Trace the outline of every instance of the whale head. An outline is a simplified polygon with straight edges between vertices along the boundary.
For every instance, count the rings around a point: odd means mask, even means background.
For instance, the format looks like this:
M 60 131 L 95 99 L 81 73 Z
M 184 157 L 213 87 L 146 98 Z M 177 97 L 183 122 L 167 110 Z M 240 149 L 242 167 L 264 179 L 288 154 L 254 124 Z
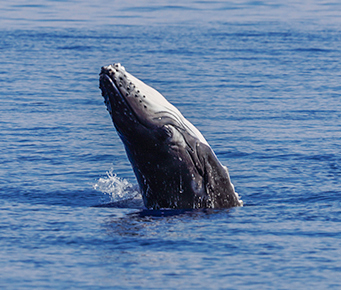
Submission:
M 132 75 L 128 73 L 122 65 L 118 63 L 111 65 L 102 67 L 100 75 L 100 87 L 108 110 L 112 118 L 116 128 L 121 137 L 127 140 L 131 139 L 135 140 L 138 134 L 145 134 L 145 130 L 152 131 L 157 136 L 161 138 L 167 138 L 172 137 L 176 140 L 176 136 L 181 137 L 176 131 L 188 134 L 206 144 L 208 143 L 198 129 L 183 117 L 177 108 L 170 103 L 157 91 Z

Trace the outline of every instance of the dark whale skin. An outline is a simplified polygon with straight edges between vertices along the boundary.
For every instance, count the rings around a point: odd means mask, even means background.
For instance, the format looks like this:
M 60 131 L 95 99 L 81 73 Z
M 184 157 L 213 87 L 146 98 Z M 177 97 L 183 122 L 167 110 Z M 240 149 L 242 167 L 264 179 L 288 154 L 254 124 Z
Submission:
M 158 92 L 130 74 L 119 63 L 103 67 L 100 74 L 100 88 L 115 127 L 125 147 L 126 152 L 132 166 L 141 191 L 145 207 L 151 209 L 169 208 L 174 209 L 223 208 L 228 208 L 236 206 L 242 206 L 243 202 L 239 198 L 230 179 L 227 168 L 221 164 L 201 133 L 172 105 Z

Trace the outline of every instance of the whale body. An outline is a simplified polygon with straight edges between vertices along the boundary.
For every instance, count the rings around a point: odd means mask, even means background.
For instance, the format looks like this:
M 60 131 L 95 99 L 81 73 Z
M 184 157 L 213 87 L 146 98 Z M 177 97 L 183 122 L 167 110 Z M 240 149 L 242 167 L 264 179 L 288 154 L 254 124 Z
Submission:
M 151 209 L 170 208 L 174 209 L 219 208 L 229 208 L 243 204 L 235 190 L 226 167 L 221 164 L 200 131 L 185 118 L 176 107 L 171 104 L 157 91 L 129 73 L 125 69 L 121 64 L 118 63 L 102 67 L 100 75 L 100 88 L 106 105 L 118 134 L 124 144 L 127 155 L 130 161 L 140 188 L 145 207 Z

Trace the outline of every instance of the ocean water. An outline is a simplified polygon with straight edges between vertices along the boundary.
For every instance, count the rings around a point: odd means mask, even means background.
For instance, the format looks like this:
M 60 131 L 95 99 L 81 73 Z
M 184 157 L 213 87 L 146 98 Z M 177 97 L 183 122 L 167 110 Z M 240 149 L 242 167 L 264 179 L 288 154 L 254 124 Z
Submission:
M 15 0 L 0 3 L 0 289 L 325 289 L 341 289 L 341 284 L 341 62 L 341 4 L 337 1 L 123 1 L 31 1 Z M 98 76 L 101 66 L 121 62 L 128 71 L 158 90 L 172 103 L 202 132 L 221 162 L 229 168 L 231 179 L 245 206 L 226 210 L 170 211 L 148 211 L 133 202 L 121 203 L 121 207 L 109 207 L 113 202 L 135 197 L 138 190 L 133 172 L 104 105 L 98 85 Z

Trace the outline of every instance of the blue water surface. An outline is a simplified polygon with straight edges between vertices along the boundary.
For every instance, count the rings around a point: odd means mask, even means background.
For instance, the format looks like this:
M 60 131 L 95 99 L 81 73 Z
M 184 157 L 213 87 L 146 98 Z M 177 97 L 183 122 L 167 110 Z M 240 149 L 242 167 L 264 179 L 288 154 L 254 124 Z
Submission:
M 93 1 L 32 1 L 15 0 L 0 3 L 0 289 L 323 289 L 341 289 L 341 142 L 341 5 L 336 1 L 175 1 L 113 1 L 105 3 Z M 205 136 L 221 162 L 229 168 L 232 181 L 245 206 L 226 210 L 168 211 L 147 211 L 137 206 L 107 207 L 111 202 L 134 196 L 137 188 L 133 172 L 104 105 L 98 85 L 100 67 L 115 62 L 121 62 L 128 71 L 158 90 L 186 116 Z

